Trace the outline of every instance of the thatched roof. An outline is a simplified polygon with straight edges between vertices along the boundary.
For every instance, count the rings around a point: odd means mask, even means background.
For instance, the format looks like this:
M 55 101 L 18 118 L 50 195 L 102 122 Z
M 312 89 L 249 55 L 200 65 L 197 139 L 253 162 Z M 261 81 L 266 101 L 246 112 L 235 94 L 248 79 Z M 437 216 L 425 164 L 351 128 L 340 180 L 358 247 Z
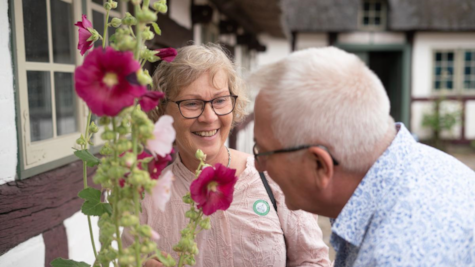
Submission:
M 475 0 L 387 0 L 389 8 L 388 30 L 431 30 L 436 31 L 475 30 Z M 361 4 L 361 0 L 282 0 L 282 6 L 286 22 L 291 31 L 312 32 L 334 31 L 336 32 L 357 30 L 358 22 L 358 14 Z
M 248 32 L 256 34 L 265 32 L 275 37 L 287 37 L 287 31 L 286 24 L 283 19 L 283 14 L 280 5 L 279 0 L 211 0 L 211 2 L 215 4 L 217 8 L 229 18 L 237 22 Z

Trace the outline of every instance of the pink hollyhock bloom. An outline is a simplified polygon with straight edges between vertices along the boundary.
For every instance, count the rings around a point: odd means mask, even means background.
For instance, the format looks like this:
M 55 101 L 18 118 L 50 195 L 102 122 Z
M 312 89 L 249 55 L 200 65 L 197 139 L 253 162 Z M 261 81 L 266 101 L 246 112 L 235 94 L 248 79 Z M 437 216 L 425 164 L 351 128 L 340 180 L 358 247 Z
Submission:
M 163 170 L 164 169 L 165 169 L 168 164 L 172 159 L 172 158 L 171 154 L 174 152 L 172 148 L 172 151 L 164 157 L 158 156 L 158 155 L 152 159 L 152 161 L 148 163 L 148 171 L 152 180 L 158 180 Z M 139 160 L 150 157 L 154 157 L 153 156 L 144 151 L 136 157 Z M 142 168 L 140 163 L 139 168 Z
M 171 194 L 171 189 L 172 183 L 175 179 L 171 171 L 169 169 L 163 176 L 158 179 L 157 183 L 153 189 L 152 192 L 153 199 L 155 203 L 162 212 L 165 211 L 165 206 L 168 201 L 169 201 Z
M 124 108 L 134 104 L 134 99 L 140 97 L 146 93 L 146 87 L 139 84 L 129 82 L 129 80 L 134 80 L 134 76 L 140 67 L 140 63 L 133 59 L 133 52 L 123 52 L 117 51 L 110 47 L 103 48 L 99 47 L 88 54 L 85 58 L 84 63 L 75 70 L 75 88 L 77 93 L 86 103 L 93 113 L 99 116 L 115 116 Z
M 160 236 L 157 232 L 152 229 L 152 234 L 151 239 L 155 241 L 158 241 L 160 237 Z
M 152 110 L 158 105 L 160 98 L 161 100 L 164 96 L 164 93 L 155 91 L 148 91 L 143 95 L 141 97 L 139 103 L 143 111 L 147 112 Z
M 159 57 L 163 60 L 168 62 L 172 62 L 176 56 L 177 55 L 177 51 L 173 48 L 161 48 L 163 49 L 158 49 L 154 51 L 159 51 L 159 53 L 155 55 Z
M 86 15 L 82 14 L 82 21 L 79 21 L 75 24 L 74 25 L 78 27 L 79 36 L 78 47 L 79 50 L 81 55 L 84 55 L 86 51 L 93 47 L 93 41 L 88 39 L 92 36 L 92 34 L 89 30 L 89 29 L 93 29 L 92 23 L 87 19 Z
M 191 198 L 198 204 L 198 208 L 202 208 L 203 213 L 208 216 L 219 210 L 225 210 L 229 208 L 233 199 L 234 186 L 237 181 L 237 177 L 235 176 L 236 170 L 228 168 L 219 163 L 212 167 L 204 168 L 198 178 L 192 182 L 190 188 Z
M 155 124 L 154 130 L 153 132 L 154 138 L 147 141 L 147 148 L 154 156 L 158 155 L 164 157 L 171 152 L 173 143 L 175 139 L 176 133 L 173 127 L 173 118 L 168 115 L 162 115 L 159 119 Z

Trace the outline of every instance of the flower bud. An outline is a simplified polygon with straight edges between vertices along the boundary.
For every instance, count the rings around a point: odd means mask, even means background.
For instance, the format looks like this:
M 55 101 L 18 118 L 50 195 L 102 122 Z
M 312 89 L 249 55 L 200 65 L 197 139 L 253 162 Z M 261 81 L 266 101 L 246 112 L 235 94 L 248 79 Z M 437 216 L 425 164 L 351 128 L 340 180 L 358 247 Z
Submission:
M 113 9 L 117 8 L 118 4 L 116 1 L 110 1 L 111 4 Z
M 142 1 L 143 0 L 131 0 L 132 4 L 136 5 L 140 5 Z
M 99 125 L 104 126 L 109 124 L 110 122 L 110 118 L 108 117 L 100 117 L 99 121 Z
M 116 167 L 111 167 L 108 172 L 108 176 L 114 179 L 118 179 L 123 177 L 125 175 L 126 171 L 126 169 L 122 167 L 118 166 L 114 166 Z
M 91 133 L 96 133 L 98 132 L 98 128 L 94 121 L 92 121 L 90 125 L 89 130 Z
M 101 36 L 95 29 L 91 28 L 87 28 L 87 29 L 91 34 L 91 35 L 87 40 L 87 41 L 91 41 L 94 42 L 100 39 L 101 37 Z
M 93 178 L 93 182 L 96 184 L 100 184 L 104 182 L 108 179 L 108 177 L 100 173 L 96 173 Z
M 196 243 L 194 243 L 191 249 L 190 253 L 194 255 L 198 255 L 199 254 L 199 250 Z
M 164 4 L 162 1 L 158 1 L 153 4 L 153 7 L 156 11 L 161 13 L 164 14 L 166 13 L 168 8 L 167 9 L 166 1 Z
M 113 18 L 110 23 L 111 26 L 115 28 L 117 28 L 121 26 L 122 22 L 122 20 L 118 18 Z
M 145 40 L 152 40 L 154 38 L 155 34 L 148 29 L 150 28 L 146 28 L 142 33 L 142 38 Z
M 81 134 L 80 138 L 77 139 L 76 142 L 78 145 L 85 145 L 86 143 L 86 142 L 83 135 Z
M 195 154 L 195 156 L 198 160 L 202 160 L 205 155 L 202 150 L 198 149 Z
M 206 218 L 202 220 L 201 220 L 199 224 L 201 228 L 205 230 L 209 230 L 211 227 L 210 220 L 208 216 L 207 218 Z
M 145 71 L 144 71 L 140 68 L 137 72 L 137 78 L 140 84 L 143 85 L 147 85 L 152 83 L 152 79 L 147 70 Z
M 124 35 L 118 42 L 117 45 L 117 49 L 121 51 L 126 51 L 134 49 L 136 45 L 136 40 L 132 37 L 128 35 Z
M 126 153 L 122 158 L 123 165 L 129 167 L 129 168 L 136 162 L 136 158 L 134 154 L 132 153 Z
M 193 220 L 197 219 L 199 215 L 198 216 L 198 212 L 191 210 L 190 210 L 185 213 L 185 217 L 189 218 Z
M 190 256 L 186 258 L 185 263 L 188 265 L 193 266 L 197 263 L 196 262 L 193 256 Z
M 114 139 L 115 137 L 115 133 L 113 131 L 108 130 L 104 131 L 101 135 L 101 137 L 104 141 L 105 140 L 109 141 Z
M 193 204 L 194 202 L 191 197 L 189 192 L 187 195 L 186 193 L 186 195 L 182 197 L 183 202 L 187 204 Z
M 125 135 L 129 133 L 129 131 L 127 127 L 123 126 L 119 126 L 117 129 L 117 132 L 121 135 Z
M 108 2 L 107 1 L 104 5 L 105 10 L 111 10 L 112 8 L 112 4 Z
M 137 20 L 143 23 L 147 23 L 154 22 L 157 20 L 157 15 L 153 12 L 149 10 L 141 10 L 136 14 Z
M 128 12 L 127 12 L 125 17 L 123 18 L 122 22 L 123 24 L 128 26 L 132 26 L 137 24 L 137 19 Z
M 123 216 L 120 220 L 120 224 L 125 227 L 128 227 L 139 223 L 139 219 L 138 217 L 134 215 L 126 214 L 127 215 L 123 215 Z

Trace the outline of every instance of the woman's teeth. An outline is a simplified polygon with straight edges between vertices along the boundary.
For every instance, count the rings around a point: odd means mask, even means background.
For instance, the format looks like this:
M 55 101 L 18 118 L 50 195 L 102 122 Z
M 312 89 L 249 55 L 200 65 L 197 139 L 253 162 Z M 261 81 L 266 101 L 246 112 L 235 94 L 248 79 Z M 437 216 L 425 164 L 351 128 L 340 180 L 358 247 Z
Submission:
M 216 134 L 218 130 L 214 130 L 212 131 L 206 131 L 198 132 L 194 132 L 195 134 L 203 137 L 210 137 Z

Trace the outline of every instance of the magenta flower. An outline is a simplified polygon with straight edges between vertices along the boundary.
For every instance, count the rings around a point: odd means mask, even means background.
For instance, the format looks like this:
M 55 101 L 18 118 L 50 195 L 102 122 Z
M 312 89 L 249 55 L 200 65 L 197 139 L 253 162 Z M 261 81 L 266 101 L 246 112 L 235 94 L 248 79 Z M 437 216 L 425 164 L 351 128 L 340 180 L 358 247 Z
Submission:
M 77 93 L 86 103 L 93 113 L 99 116 L 115 116 L 124 108 L 133 105 L 134 99 L 140 97 L 146 93 L 146 87 L 139 84 L 128 82 L 134 80 L 134 76 L 140 67 L 140 63 L 133 59 L 133 52 L 119 52 L 110 47 L 104 48 L 98 47 L 88 54 L 85 58 L 84 63 L 75 70 L 75 88 Z
M 86 15 L 82 14 L 82 21 L 79 21 L 75 24 L 74 25 L 78 27 L 79 39 L 78 44 L 78 48 L 80 51 L 80 55 L 84 55 L 86 51 L 93 47 L 93 41 L 91 38 L 92 35 L 91 30 L 94 30 L 91 22 L 87 19 Z
M 204 168 L 198 178 L 192 182 L 190 188 L 191 198 L 198 204 L 198 208 L 202 208 L 203 214 L 209 216 L 218 210 L 225 210 L 229 208 L 233 199 L 234 186 L 237 181 L 237 177 L 235 176 L 236 170 L 228 168 L 219 163 L 212 167 Z
M 171 189 L 172 183 L 175 179 L 173 174 L 169 169 L 163 176 L 158 179 L 157 183 L 153 189 L 152 190 L 153 200 L 154 202 L 162 212 L 165 211 L 165 206 L 168 201 L 169 201 L 171 194 Z
M 159 155 L 160 157 L 164 157 L 172 151 L 172 146 L 175 139 L 176 133 L 175 129 L 173 127 L 173 118 L 168 115 L 162 115 L 159 119 L 155 124 L 154 130 L 153 132 L 154 138 L 147 141 L 147 147 L 150 152 L 155 156 Z
M 172 151 L 164 157 L 162 157 L 158 155 L 152 159 L 152 161 L 148 163 L 148 171 L 152 180 L 158 180 L 163 170 L 164 169 L 165 169 L 168 164 L 172 159 L 172 158 L 171 154 L 174 152 L 172 148 Z M 153 156 L 144 151 L 136 157 L 140 160 L 142 159 L 150 157 L 154 157 Z M 141 168 L 141 165 L 139 165 L 139 168 Z
M 168 62 L 172 62 L 176 56 L 177 55 L 177 51 L 173 48 L 161 48 L 163 49 L 158 49 L 154 51 L 159 51 L 159 53 L 155 55 L 159 57 L 163 60 Z
M 164 96 L 164 93 L 155 91 L 148 91 L 143 95 L 141 97 L 139 103 L 143 111 L 147 112 L 152 110 L 158 105 L 160 98 L 161 100 Z

